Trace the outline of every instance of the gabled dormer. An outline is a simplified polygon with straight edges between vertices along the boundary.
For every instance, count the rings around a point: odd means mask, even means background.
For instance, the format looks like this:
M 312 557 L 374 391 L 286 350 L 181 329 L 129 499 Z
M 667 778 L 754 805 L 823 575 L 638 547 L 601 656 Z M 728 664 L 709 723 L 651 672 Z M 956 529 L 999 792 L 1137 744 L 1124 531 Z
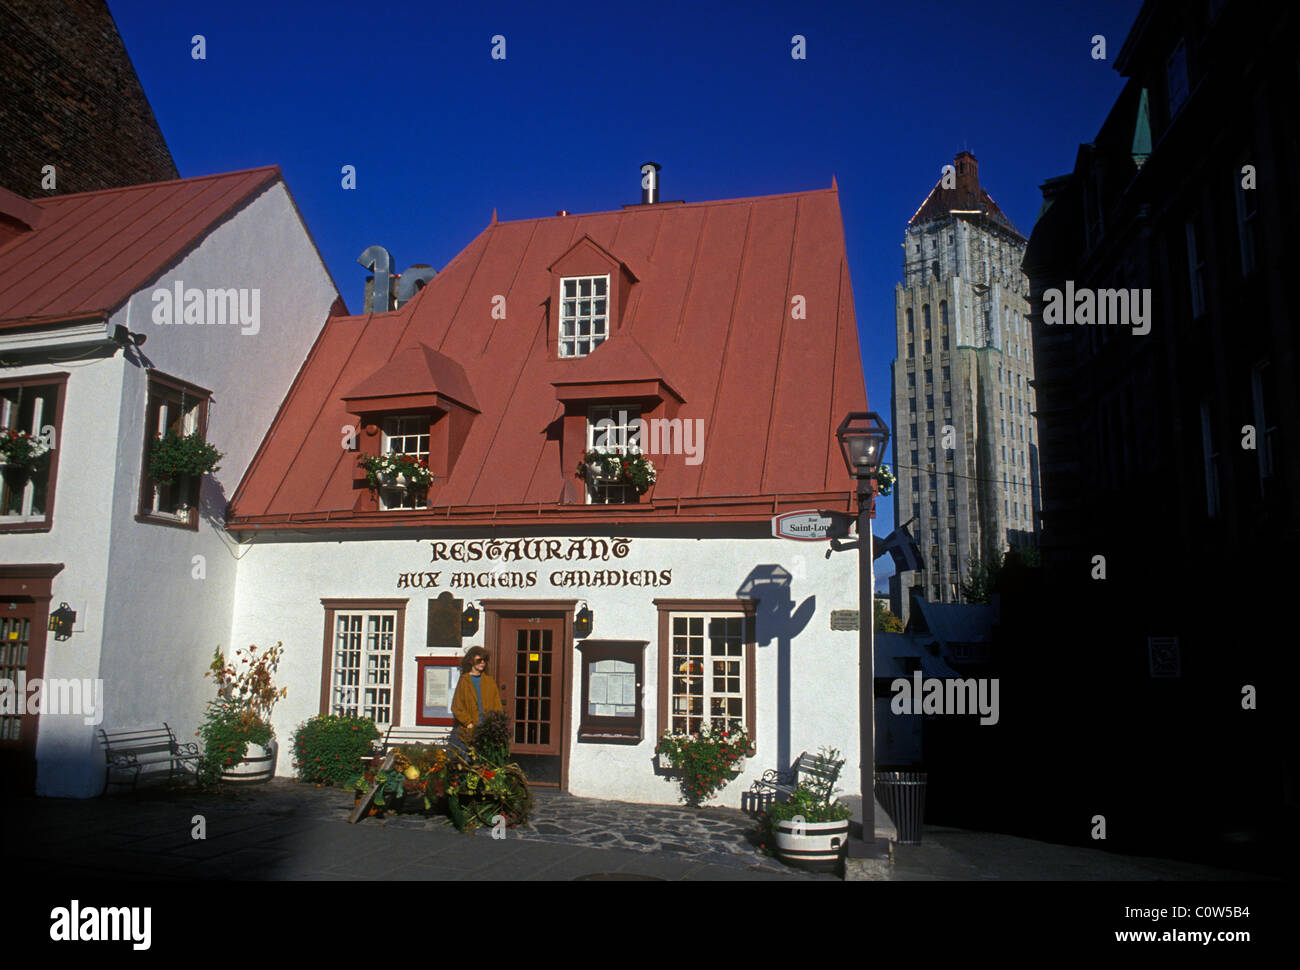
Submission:
M 587 358 L 564 360 L 552 365 L 552 383 L 561 409 L 561 465 L 567 477 L 589 449 L 622 454 L 634 451 L 650 455 L 657 466 L 660 462 L 662 435 L 642 436 L 641 429 L 649 426 L 656 433 L 677 418 L 684 398 L 670 382 L 663 367 L 656 363 L 631 333 L 625 331 L 610 339 L 600 352 Z M 606 503 L 638 500 L 630 490 L 619 487 L 595 486 L 588 482 L 586 501 Z M 566 490 L 565 502 L 582 502 L 582 497 L 576 490 Z
M 353 485 L 360 493 L 355 507 L 357 511 L 427 507 L 427 494 L 437 489 L 450 475 L 479 409 L 464 369 L 459 363 L 419 342 L 398 352 L 389 362 L 362 381 L 342 398 L 348 411 L 360 418 L 357 457 L 407 453 L 426 462 L 434 479 L 427 490 L 387 486 L 371 490 L 364 470 L 358 464 Z
M 616 333 L 622 325 L 631 288 L 638 280 L 627 265 L 598 244 L 589 235 L 585 235 L 547 268 L 551 275 L 547 335 L 549 359 L 568 359 L 585 357 Z

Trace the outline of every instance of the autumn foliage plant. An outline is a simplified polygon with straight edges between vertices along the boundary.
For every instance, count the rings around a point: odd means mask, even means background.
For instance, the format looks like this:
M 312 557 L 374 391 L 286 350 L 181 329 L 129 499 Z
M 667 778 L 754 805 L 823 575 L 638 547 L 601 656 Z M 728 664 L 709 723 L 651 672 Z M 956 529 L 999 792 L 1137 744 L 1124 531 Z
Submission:
M 656 745 L 656 753 L 665 757 L 674 769 L 681 772 L 680 783 L 683 797 L 689 805 L 699 805 L 709 800 L 742 769 L 744 758 L 752 754 L 752 743 L 745 731 L 736 721 L 726 726 L 713 728 L 706 723 L 698 734 L 663 734 Z
M 508 828 L 527 823 L 532 807 L 532 796 L 520 766 L 509 762 L 509 721 L 504 713 L 496 712 L 488 714 L 472 735 L 468 753 L 432 745 L 407 745 L 395 749 L 392 767 L 383 769 L 384 757 L 377 756 L 351 783 L 358 800 L 373 791 L 371 815 L 381 815 L 389 811 L 445 814 L 462 831 L 503 822 Z
M 205 783 L 215 782 L 224 770 L 244 760 L 249 743 L 267 746 L 275 735 L 271 723 L 271 712 L 276 702 L 287 695 L 287 688 L 275 688 L 274 677 L 283 653 L 282 643 L 262 651 L 255 645 L 237 651 L 229 663 L 218 646 L 205 677 L 212 676 L 217 684 L 217 697 L 209 702 L 198 733 L 204 745 L 199 771 L 200 780 Z

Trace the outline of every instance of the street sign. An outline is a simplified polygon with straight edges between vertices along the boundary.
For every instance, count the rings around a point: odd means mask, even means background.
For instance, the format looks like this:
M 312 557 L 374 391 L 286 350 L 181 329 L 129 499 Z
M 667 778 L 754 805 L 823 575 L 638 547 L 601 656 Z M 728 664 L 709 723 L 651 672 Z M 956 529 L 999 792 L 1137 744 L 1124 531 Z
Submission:
M 805 510 L 785 513 L 772 518 L 772 536 L 799 541 L 822 541 L 832 538 L 842 538 L 847 536 L 854 518 L 850 513 L 811 510 Z

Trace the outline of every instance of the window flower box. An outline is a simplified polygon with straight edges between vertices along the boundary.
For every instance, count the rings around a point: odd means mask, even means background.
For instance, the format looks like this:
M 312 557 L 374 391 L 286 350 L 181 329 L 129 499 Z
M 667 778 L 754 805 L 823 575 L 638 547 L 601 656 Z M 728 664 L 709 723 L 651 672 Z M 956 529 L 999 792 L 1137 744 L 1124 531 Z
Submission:
M 434 478 L 426 460 L 415 455 L 393 453 L 375 456 L 366 455 L 359 458 L 358 463 L 365 471 L 367 480 L 372 488 L 388 488 L 406 490 L 420 490 L 428 487 Z
M 588 450 L 578 466 L 577 473 L 594 485 L 628 485 L 635 489 L 638 495 L 643 494 L 653 486 L 657 478 L 657 471 L 652 461 L 638 452 L 631 452 L 627 454 L 605 453 L 595 450 Z

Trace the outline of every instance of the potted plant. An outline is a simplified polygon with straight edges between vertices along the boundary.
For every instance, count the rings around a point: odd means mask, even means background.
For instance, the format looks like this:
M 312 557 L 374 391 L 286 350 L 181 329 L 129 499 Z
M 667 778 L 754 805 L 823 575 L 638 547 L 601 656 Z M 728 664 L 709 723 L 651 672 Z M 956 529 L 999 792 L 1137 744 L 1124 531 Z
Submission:
M 198 733 L 203 742 L 204 754 L 200 774 L 203 781 L 264 782 L 274 776 L 277 748 L 271 721 L 271 711 L 276 701 L 287 695 L 287 688 L 274 688 L 273 677 L 283 653 L 282 643 L 259 654 L 258 646 L 236 651 L 236 663 L 228 664 L 220 648 L 215 649 L 213 661 L 204 676 L 213 676 L 218 686 L 216 699 L 209 703 Z
M 833 797 L 837 792 L 832 781 L 808 775 L 786 801 L 770 805 L 764 817 L 766 834 L 765 843 L 772 846 L 778 858 L 790 865 L 815 871 L 836 871 L 846 850 L 852 809 Z M 819 754 L 826 760 L 839 760 L 839 750 L 824 747 Z
M 398 453 L 373 456 L 367 455 L 359 457 L 358 464 L 365 469 L 367 481 L 371 488 L 386 487 L 404 489 L 410 488 L 419 489 L 427 488 L 431 484 L 433 477 L 426 460 L 413 455 Z
M 665 733 L 659 740 L 655 748 L 660 768 L 681 771 L 680 785 L 684 799 L 691 805 L 699 805 L 707 801 L 742 770 L 744 758 L 753 754 L 752 744 L 743 727 L 735 722 L 721 729 L 715 729 L 706 723 L 698 734 L 679 734 Z
M 46 459 L 50 449 L 45 439 L 17 429 L 3 428 L 0 432 L 0 471 L 25 478 L 29 477 L 38 465 Z
M 178 478 L 198 476 L 219 470 L 219 463 L 225 455 L 214 446 L 207 443 L 200 432 L 196 431 L 186 436 L 178 435 L 174 429 L 169 429 L 165 435 L 159 434 L 153 444 L 148 465 L 149 478 L 158 486 L 171 486 Z
M 657 480 L 657 471 L 652 461 L 638 451 L 626 454 L 606 453 L 594 449 L 586 452 L 577 469 L 577 474 L 584 477 L 593 484 L 628 485 L 634 488 L 638 495 L 644 494 Z

